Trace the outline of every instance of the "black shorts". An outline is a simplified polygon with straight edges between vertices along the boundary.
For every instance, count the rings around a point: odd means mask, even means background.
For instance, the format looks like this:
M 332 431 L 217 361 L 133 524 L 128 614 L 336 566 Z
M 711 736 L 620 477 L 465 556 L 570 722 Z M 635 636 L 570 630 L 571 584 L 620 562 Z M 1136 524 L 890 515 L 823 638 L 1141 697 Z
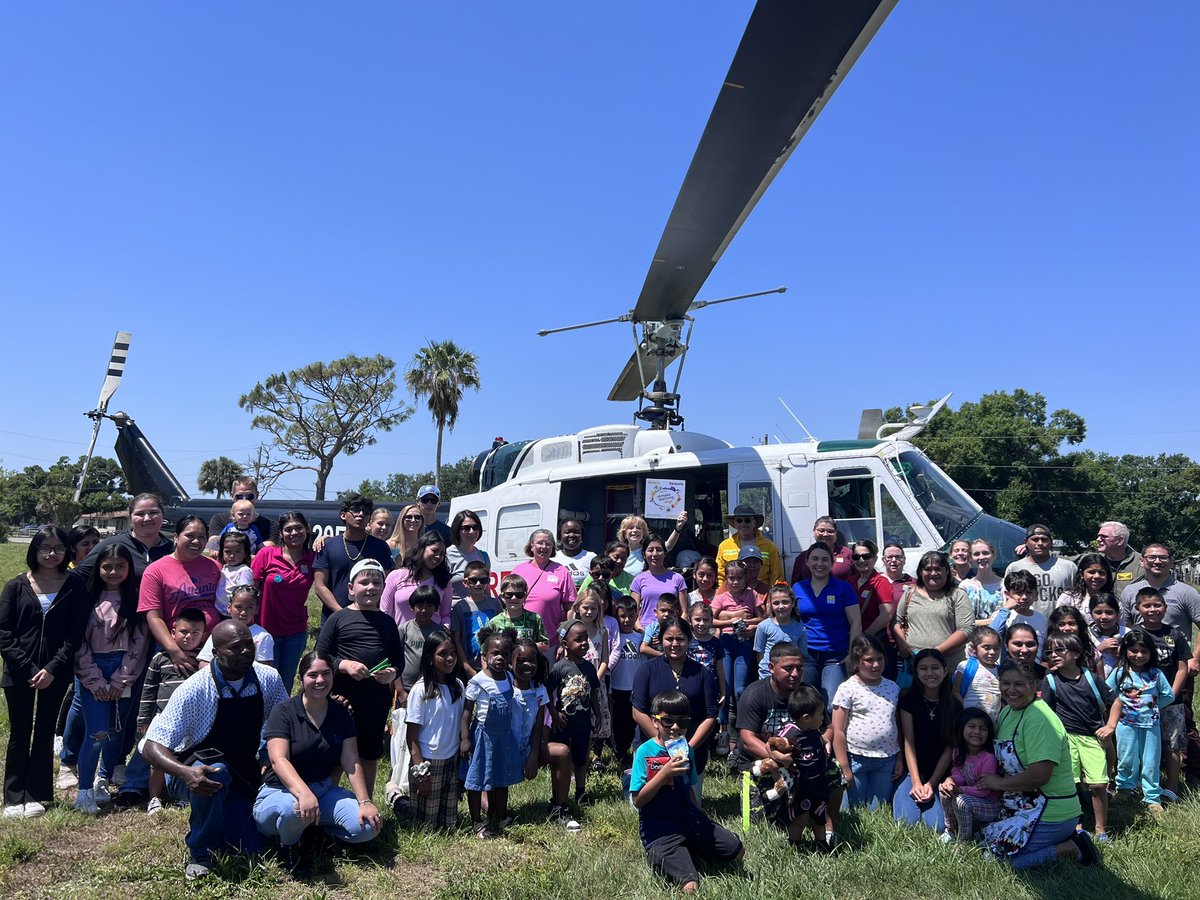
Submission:
M 685 834 L 669 835 L 654 841 L 645 850 L 648 863 L 655 872 L 674 883 L 681 884 L 700 880 L 695 863 L 695 857 L 716 862 L 730 862 L 742 851 L 742 843 L 736 835 L 718 824 L 709 822 L 707 827 Z
M 563 731 L 552 731 L 549 742 L 563 744 L 569 747 L 572 763 L 577 766 L 586 765 L 589 759 L 591 740 L 591 728 L 590 721 L 579 724 L 574 724 L 568 720 L 567 729 Z
M 386 728 L 391 708 L 391 695 L 387 693 L 368 688 L 368 690 L 355 690 L 347 691 L 343 694 L 351 705 L 357 740 L 358 756 L 362 761 L 377 761 L 382 757 L 386 743 Z

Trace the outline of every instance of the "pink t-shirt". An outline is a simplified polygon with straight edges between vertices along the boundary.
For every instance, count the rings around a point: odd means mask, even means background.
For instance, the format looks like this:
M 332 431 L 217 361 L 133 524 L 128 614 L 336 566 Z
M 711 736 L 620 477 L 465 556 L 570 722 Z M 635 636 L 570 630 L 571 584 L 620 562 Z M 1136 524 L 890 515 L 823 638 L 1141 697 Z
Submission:
M 433 576 L 419 581 L 412 580 L 409 570 L 400 567 L 387 574 L 380 602 L 380 610 L 390 615 L 398 626 L 415 619 L 409 600 L 419 586 L 430 586 L 438 590 L 441 600 L 439 610 L 434 616 L 434 622 L 448 627 L 451 622 L 452 598 L 452 587 L 450 581 L 443 589 L 438 589 Z
M 511 572 L 524 578 L 530 590 L 525 601 L 525 609 L 541 616 L 545 625 L 551 650 L 558 645 L 558 628 L 566 617 L 568 608 L 576 601 L 576 591 L 570 570 L 561 564 L 550 561 L 543 571 L 532 560 L 518 565 Z
M 313 583 L 314 551 L 306 550 L 298 565 L 293 565 L 279 546 L 268 546 L 259 550 L 252 563 L 253 580 L 261 586 L 261 602 L 258 617 L 259 624 L 273 637 L 286 637 L 306 632 L 308 623 L 307 598 Z
M 747 619 L 756 617 L 757 611 L 758 596 L 752 589 L 746 588 L 736 599 L 728 592 L 719 593 L 714 599 L 711 605 L 714 619 L 724 611 L 731 611 L 739 613 L 742 617 Z M 720 629 L 722 634 L 731 634 L 735 631 L 732 626 L 727 626 Z
M 215 561 L 204 556 L 185 563 L 170 555 L 149 564 L 143 573 L 140 586 L 138 612 L 158 611 L 170 629 L 178 615 L 185 608 L 194 607 L 202 611 L 206 619 L 206 633 L 222 620 L 216 605 L 216 595 L 222 567 Z

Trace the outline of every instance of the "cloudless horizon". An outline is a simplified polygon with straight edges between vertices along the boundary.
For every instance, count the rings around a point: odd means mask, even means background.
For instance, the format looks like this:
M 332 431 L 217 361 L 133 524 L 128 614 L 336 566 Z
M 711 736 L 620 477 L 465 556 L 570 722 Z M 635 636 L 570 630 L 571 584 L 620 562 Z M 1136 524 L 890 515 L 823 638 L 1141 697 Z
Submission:
M 631 420 L 635 406 L 605 400 L 633 345 L 628 324 L 539 338 L 539 329 L 623 315 L 634 305 L 667 217 L 753 7 L 751 0 L 433 5 L 380 3 L 171 6 L 143 2 L 11 4 L 0 7 L 0 291 L 10 324 L 0 341 L 7 384 L 0 463 L 11 470 L 83 455 L 114 332 L 133 332 L 127 373 L 108 410 L 131 414 L 188 490 L 202 461 L 222 454 L 243 462 L 267 433 L 254 431 L 236 400 L 270 374 L 350 354 L 391 356 L 401 373 L 425 341 L 451 339 L 478 355 L 483 390 L 466 395 L 442 456 L 448 463 L 487 448 L 497 434 L 514 441 Z M 862 408 L 906 405 L 954 391 L 952 408 L 992 391 L 1025 388 L 1085 417 L 1088 448 L 1113 454 L 1200 453 L 1200 428 L 1185 410 L 1194 370 L 1200 207 L 1197 47 L 1200 6 L 1175 0 L 1143 5 L 901 0 L 725 253 L 699 296 L 710 299 L 787 285 L 787 294 L 700 311 L 680 390 L 687 428 L 740 444 L 806 437 L 776 399 L 781 396 L 819 439 L 854 437 Z M 433 469 L 436 429 L 422 403 L 411 419 L 333 467 L 328 497 L 370 478 Z M 288 475 L 272 497 L 313 497 L 312 472 Z M 111 457 L 116 428 L 106 422 L 96 452 Z

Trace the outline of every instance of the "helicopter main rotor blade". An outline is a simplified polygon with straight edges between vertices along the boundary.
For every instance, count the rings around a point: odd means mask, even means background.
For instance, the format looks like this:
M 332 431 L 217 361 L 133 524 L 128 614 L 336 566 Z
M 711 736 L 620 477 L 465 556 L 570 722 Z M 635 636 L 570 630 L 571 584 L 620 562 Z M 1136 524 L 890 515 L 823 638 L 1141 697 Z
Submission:
M 104 383 L 99 396 L 98 409 L 105 412 L 109 400 L 118 387 L 125 368 L 131 340 L 131 333 L 117 331 Z
M 697 295 L 718 259 L 824 106 L 898 0 L 759 0 L 750 18 L 656 250 L 632 316 L 635 322 L 673 319 L 682 316 Z M 636 358 L 631 358 L 614 386 L 609 400 L 634 399 L 643 385 L 632 387 L 628 379 L 639 380 Z

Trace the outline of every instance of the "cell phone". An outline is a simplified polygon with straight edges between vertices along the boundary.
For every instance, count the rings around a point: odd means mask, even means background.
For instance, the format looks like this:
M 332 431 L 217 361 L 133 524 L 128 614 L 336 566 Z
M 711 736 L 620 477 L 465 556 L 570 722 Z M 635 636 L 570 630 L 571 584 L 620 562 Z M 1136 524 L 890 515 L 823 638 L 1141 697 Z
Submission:
M 198 763 L 207 766 L 211 766 L 224 762 L 224 756 L 222 752 L 214 748 L 202 748 L 193 752 L 186 763 L 188 765 L 194 765 Z

